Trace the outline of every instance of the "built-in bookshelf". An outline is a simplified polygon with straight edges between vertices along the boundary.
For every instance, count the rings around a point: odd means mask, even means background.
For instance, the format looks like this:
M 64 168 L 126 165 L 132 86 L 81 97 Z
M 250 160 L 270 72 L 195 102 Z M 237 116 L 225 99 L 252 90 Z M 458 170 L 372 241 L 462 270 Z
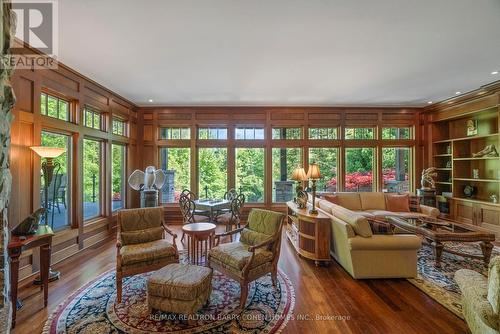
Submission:
M 470 111 L 444 119 L 440 119 L 432 123 L 432 154 L 433 166 L 437 168 L 436 190 L 437 195 L 446 195 L 453 212 L 449 215 L 455 219 L 482 226 L 500 233 L 500 205 L 494 202 L 491 196 L 500 197 L 500 157 L 491 155 L 477 156 L 477 154 L 491 144 L 500 152 L 499 119 L 499 106 L 495 105 L 488 108 L 475 111 Z M 472 195 L 468 195 L 463 191 L 466 187 L 474 189 Z

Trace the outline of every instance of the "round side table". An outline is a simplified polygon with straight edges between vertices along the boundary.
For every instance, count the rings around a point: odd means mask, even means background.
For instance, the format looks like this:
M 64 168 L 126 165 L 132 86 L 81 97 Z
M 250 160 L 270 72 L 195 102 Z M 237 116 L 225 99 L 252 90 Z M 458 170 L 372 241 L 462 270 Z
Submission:
M 208 251 L 212 247 L 213 241 L 213 237 L 215 234 L 216 225 L 211 223 L 191 223 L 183 226 L 182 229 L 184 233 L 188 236 L 188 255 L 190 262 L 194 264 L 198 264 L 201 262 L 206 262 Z

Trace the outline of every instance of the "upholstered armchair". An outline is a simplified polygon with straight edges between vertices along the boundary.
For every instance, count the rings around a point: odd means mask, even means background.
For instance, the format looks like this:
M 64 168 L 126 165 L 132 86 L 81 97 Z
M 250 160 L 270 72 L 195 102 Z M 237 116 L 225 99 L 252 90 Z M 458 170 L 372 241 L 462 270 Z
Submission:
M 284 218 L 283 214 L 271 211 L 259 209 L 252 209 L 249 214 L 246 227 L 216 235 L 216 246 L 209 251 L 208 260 L 210 267 L 223 273 L 239 282 L 241 287 L 240 308 L 244 307 L 248 294 L 248 284 L 266 274 L 271 272 L 272 283 L 276 287 L 277 273 L 277 265 L 280 253 L 281 235 Z M 235 234 L 240 232 L 240 240 L 235 242 L 226 243 L 220 244 L 220 238 Z
M 122 293 L 122 279 L 125 277 L 160 269 L 168 264 L 180 262 L 177 247 L 175 242 L 177 235 L 164 225 L 163 209 L 159 207 L 152 208 L 128 209 L 118 211 L 117 232 L 117 258 L 116 275 L 117 301 L 121 303 Z M 165 233 L 171 235 L 173 239 L 172 243 L 165 239 Z
M 455 279 L 460 288 L 462 295 L 462 311 L 465 319 L 472 333 L 473 334 L 491 334 L 500 332 L 500 255 L 490 260 L 488 278 L 474 271 L 466 269 L 460 269 L 455 274 Z

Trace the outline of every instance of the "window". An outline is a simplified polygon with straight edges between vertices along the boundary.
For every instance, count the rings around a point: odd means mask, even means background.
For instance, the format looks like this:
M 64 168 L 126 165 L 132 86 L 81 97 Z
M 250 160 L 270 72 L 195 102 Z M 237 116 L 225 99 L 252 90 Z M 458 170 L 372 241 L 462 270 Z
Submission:
M 200 198 L 208 198 L 219 199 L 223 198 L 224 194 L 227 190 L 227 148 L 199 148 L 198 153 L 198 177 L 199 181 L 198 186 Z
M 207 140 L 226 140 L 227 138 L 227 129 L 225 128 L 214 128 L 211 127 L 207 128 L 199 128 L 198 133 L 198 139 Z
M 66 121 L 69 121 L 69 102 L 65 100 L 59 98 L 45 93 L 41 93 L 41 114 L 47 116 L 55 118 Z
M 375 134 L 374 128 L 364 127 L 360 127 L 362 128 L 345 128 L 345 139 L 349 140 L 353 140 L 374 139 L 374 132 Z
M 406 148 L 382 148 L 382 172 L 383 190 L 387 192 L 410 192 L 409 173 L 411 162 L 410 155 L 411 151 L 407 146 Z
M 318 163 L 323 178 L 317 181 L 317 189 L 323 191 L 328 191 L 333 192 L 337 191 L 337 174 L 338 148 L 309 148 L 309 164 L 314 162 Z
M 66 152 L 53 160 L 56 167 L 54 170 L 52 179 L 47 189 L 47 224 L 57 230 L 70 225 L 71 217 L 70 213 L 71 175 L 71 137 L 66 135 L 42 131 L 41 138 L 41 146 L 65 148 Z M 40 195 L 41 202 L 41 206 L 45 208 L 45 196 L 43 175 L 42 175 Z
M 384 127 L 382 130 L 382 139 L 387 139 L 391 140 L 400 139 L 411 139 L 412 137 L 411 128 L 409 127 Z
M 169 203 L 178 202 L 181 192 L 185 189 L 191 189 L 190 184 L 190 148 L 170 148 L 162 147 L 160 150 L 160 168 L 164 170 L 167 176 L 161 194 L 161 203 Z
M 302 148 L 272 148 L 272 181 L 274 190 L 273 193 L 273 202 L 285 202 L 293 199 L 295 195 L 295 188 L 294 181 L 290 179 L 293 171 L 298 165 L 302 165 Z
M 348 192 L 360 192 L 373 191 L 374 183 L 373 175 L 374 167 L 374 148 L 345 148 L 345 181 L 344 190 Z
M 190 139 L 190 128 L 188 127 L 171 127 L 167 128 L 160 128 L 160 139 L 165 140 L 186 140 Z
M 102 130 L 103 120 L 103 116 L 101 112 L 99 111 L 86 106 L 84 110 L 84 126 L 95 129 L 100 130 Z
M 264 128 L 246 127 L 237 127 L 235 131 L 235 139 L 238 140 L 263 140 L 264 138 Z
M 117 118 L 113 118 L 112 123 L 112 133 L 116 135 L 124 136 L 126 135 L 125 128 L 126 123 L 122 120 Z
M 265 176 L 265 152 L 264 148 L 236 148 L 236 188 L 239 193 L 244 193 L 247 203 L 259 203 L 264 202 Z
M 338 138 L 337 135 L 337 128 L 309 128 L 309 139 L 316 140 L 334 140 Z
M 114 211 L 118 209 L 123 208 L 125 203 L 125 167 L 126 169 L 125 157 L 126 147 L 123 145 L 112 144 L 112 210 Z
M 279 140 L 293 140 L 302 139 L 302 128 L 298 127 L 297 128 L 293 127 L 294 128 L 279 127 L 281 128 L 273 128 L 272 131 L 272 139 Z
M 89 139 L 84 139 L 83 142 L 83 211 L 84 221 L 101 215 L 100 197 L 101 173 L 101 142 Z

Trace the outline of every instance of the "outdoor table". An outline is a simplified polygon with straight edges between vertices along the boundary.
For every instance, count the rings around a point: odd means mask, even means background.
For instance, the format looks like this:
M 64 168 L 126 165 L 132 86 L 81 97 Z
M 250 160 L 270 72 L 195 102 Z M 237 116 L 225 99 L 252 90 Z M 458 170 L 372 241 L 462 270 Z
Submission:
M 231 201 L 230 201 L 223 199 L 199 199 L 194 201 L 196 206 L 196 210 L 203 211 L 209 211 L 210 213 L 210 217 L 209 217 L 211 222 L 215 221 L 215 219 L 214 214 L 218 211 L 224 209 L 230 209 L 231 207 Z

